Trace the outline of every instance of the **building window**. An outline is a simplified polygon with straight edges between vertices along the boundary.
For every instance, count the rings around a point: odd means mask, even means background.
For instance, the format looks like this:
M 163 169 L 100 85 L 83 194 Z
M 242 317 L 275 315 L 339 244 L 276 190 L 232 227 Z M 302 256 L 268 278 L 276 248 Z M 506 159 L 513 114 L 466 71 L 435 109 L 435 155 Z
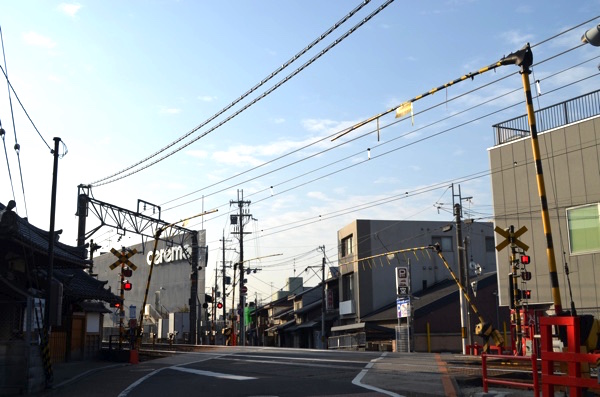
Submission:
M 486 252 L 488 253 L 492 253 L 495 252 L 495 242 L 494 237 L 485 237 Z
M 347 274 L 342 277 L 342 301 L 346 301 L 353 300 L 354 296 L 353 292 L 354 282 L 354 275 L 354 273 Z
M 353 252 L 353 239 L 351 234 L 350 236 L 343 238 L 341 242 L 341 257 L 345 257 L 352 254 Z
M 448 236 L 433 236 L 432 239 L 432 243 L 433 245 L 438 244 L 440 245 L 442 252 L 452 252 L 453 250 L 452 237 Z
M 569 238 L 569 242 L 571 254 L 580 254 L 600 251 L 600 217 L 599 204 L 595 204 L 571 208 L 567 209 L 567 218 Z

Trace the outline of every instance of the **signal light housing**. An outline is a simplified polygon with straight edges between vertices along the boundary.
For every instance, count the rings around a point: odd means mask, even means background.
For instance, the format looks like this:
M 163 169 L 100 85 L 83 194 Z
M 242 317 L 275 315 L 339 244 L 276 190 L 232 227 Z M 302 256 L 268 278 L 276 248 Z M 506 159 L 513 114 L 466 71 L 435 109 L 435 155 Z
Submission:
M 520 256 L 520 261 L 523 265 L 527 265 L 530 264 L 530 256 L 524 254 Z
M 123 289 L 127 291 L 128 291 L 132 289 L 132 283 L 127 280 L 126 279 L 123 283 Z
M 131 277 L 133 273 L 133 270 L 130 268 L 127 268 L 123 269 L 123 276 L 126 277 Z
M 220 302 L 217 303 L 217 308 L 220 309 L 224 308 L 223 307 L 223 304 Z
M 527 300 L 531 299 L 531 290 L 520 290 L 520 298 L 523 300 Z

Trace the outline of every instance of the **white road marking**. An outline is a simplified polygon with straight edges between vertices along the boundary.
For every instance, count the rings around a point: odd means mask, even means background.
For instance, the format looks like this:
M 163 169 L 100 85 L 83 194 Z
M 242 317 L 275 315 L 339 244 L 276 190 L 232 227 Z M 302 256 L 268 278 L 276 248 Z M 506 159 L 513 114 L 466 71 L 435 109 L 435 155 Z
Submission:
M 233 380 L 252 380 L 258 378 L 252 377 L 240 376 L 214 372 L 210 371 L 199 370 L 188 368 L 177 366 L 172 367 L 168 367 L 168 369 L 180 371 L 194 374 L 198 375 L 214 377 Z
M 356 376 L 352 382 L 352 384 L 374 391 L 394 397 L 406 397 L 390 391 L 389 391 L 365 384 L 361 383 L 361 381 L 371 367 L 378 361 L 387 355 L 385 351 L 381 357 L 371 360 L 371 362 L 367 364 L 363 370 Z
M 130 385 L 119 394 L 118 397 L 127 397 L 131 391 L 137 387 L 137 386 L 145 381 L 151 377 L 157 374 L 166 369 L 184 370 L 183 371 L 187 370 L 186 368 L 182 368 L 181 366 L 193 364 L 199 362 L 207 361 L 216 357 L 208 357 L 201 360 L 197 360 L 165 367 L 156 370 L 139 379 L 135 382 Z M 195 371 L 191 370 L 187 372 Z M 203 372 L 209 372 L 208 370 Z M 220 375 L 226 375 L 225 373 Z M 233 374 L 228 376 L 234 376 Z M 219 356 L 224 356 L 223 354 Z

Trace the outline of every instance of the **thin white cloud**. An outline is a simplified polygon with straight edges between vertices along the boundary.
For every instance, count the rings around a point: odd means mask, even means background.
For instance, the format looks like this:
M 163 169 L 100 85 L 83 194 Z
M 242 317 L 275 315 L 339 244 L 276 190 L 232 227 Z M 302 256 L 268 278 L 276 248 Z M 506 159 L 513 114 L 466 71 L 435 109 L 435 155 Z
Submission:
M 285 118 L 276 118 L 272 119 L 272 121 L 274 124 L 281 124 L 285 122 Z
M 520 5 L 516 8 L 516 12 L 518 13 L 525 14 L 529 14 L 534 12 L 533 6 L 525 4 L 524 5 Z
M 181 113 L 182 110 L 178 108 L 166 108 L 164 107 L 160 109 L 160 114 L 177 114 Z
M 500 34 L 500 37 L 512 46 L 522 46 L 524 42 L 529 42 L 533 41 L 534 37 L 532 34 L 526 34 L 521 32 L 517 30 L 510 30 L 504 32 Z
M 190 150 L 186 152 L 189 155 L 196 158 L 202 158 L 200 159 L 208 158 L 208 152 L 204 150 Z
M 82 5 L 77 3 L 63 3 L 59 4 L 58 9 L 65 14 L 71 17 L 75 17 L 79 10 L 81 9 Z
M 244 154 L 238 149 L 231 149 L 227 151 L 218 151 L 214 152 L 212 158 L 216 161 L 220 163 L 234 165 L 241 167 L 249 166 L 253 166 L 253 167 L 261 165 L 263 162 L 251 155 Z
M 374 184 L 381 184 L 392 185 L 397 183 L 400 182 L 398 178 L 394 177 L 379 177 L 374 180 L 373 181 Z
M 50 49 L 54 48 L 56 46 L 56 42 L 49 38 L 32 31 L 23 34 L 23 38 L 26 43 L 30 45 Z
M 313 199 L 319 200 L 320 202 L 329 201 L 333 201 L 332 199 L 328 197 L 325 193 L 318 191 L 312 191 L 307 193 L 307 197 Z
M 200 101 L 207 102 L 211 102 L 217 99 L 217 97 L 213 96 L 198 96 L 198 98 Z

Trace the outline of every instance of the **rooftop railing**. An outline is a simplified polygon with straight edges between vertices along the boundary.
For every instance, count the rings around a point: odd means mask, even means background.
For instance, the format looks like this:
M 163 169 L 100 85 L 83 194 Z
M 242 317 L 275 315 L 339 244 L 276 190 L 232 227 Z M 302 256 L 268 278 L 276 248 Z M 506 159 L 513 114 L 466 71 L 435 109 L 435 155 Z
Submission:
M 590 93 L 535 111 L 536 124 L 538 133 L 560 127 L 565 125 L 583 120 L 600 114 L 600 89 Z M 492 126 L 495 132 L 495 146 L 502 144 L 518 139 L 529 136 L 530 132 L 527 115 L 523 115 Z

